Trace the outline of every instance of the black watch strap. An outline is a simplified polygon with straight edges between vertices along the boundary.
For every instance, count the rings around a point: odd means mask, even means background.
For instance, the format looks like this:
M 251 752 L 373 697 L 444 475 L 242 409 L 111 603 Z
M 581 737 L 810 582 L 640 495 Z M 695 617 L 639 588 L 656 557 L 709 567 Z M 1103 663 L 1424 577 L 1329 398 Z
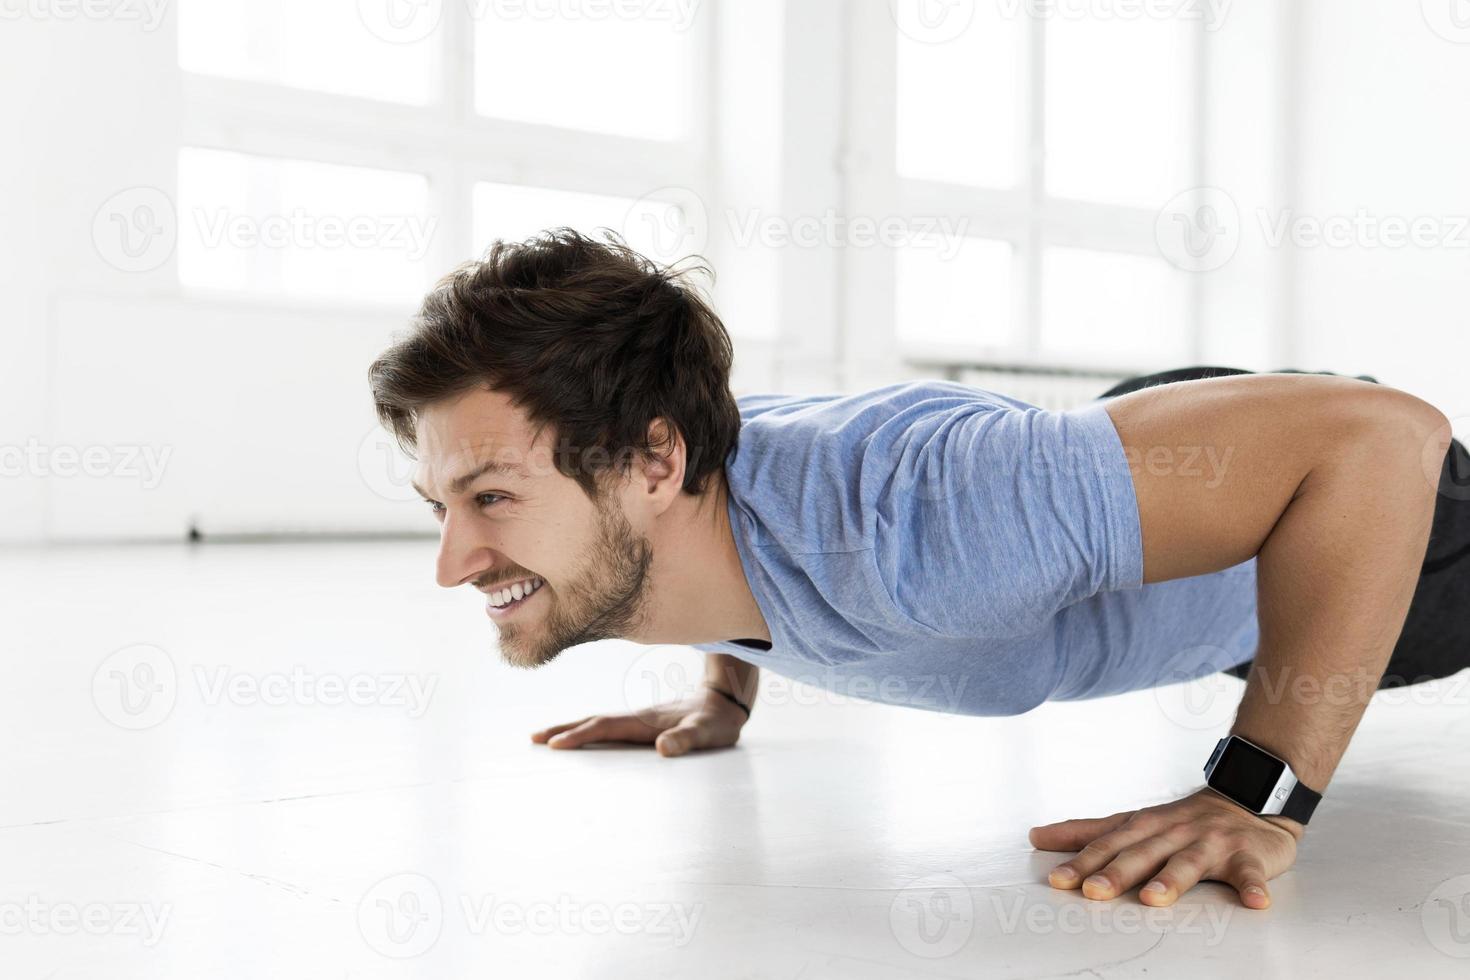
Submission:
M 1284 804 L 1280 815 L 1290 818 L 1303 825 L 1307 824 L 1321 799 L 1322 795 L 1301 783 L 1297 782 Z

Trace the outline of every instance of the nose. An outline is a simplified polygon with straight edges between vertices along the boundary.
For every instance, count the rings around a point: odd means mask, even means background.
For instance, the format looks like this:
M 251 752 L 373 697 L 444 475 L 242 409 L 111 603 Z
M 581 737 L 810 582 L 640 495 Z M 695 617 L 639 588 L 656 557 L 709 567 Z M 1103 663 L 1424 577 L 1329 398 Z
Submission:
M 493 550 L 489 543 L 479 540 L 473 530 L 455 521 L 452 516 L 446 514 L 440 528 L 440 545 L 436 560 L 436 581 L 441 587 L 452 588 L 482 576 L 494 566 Z

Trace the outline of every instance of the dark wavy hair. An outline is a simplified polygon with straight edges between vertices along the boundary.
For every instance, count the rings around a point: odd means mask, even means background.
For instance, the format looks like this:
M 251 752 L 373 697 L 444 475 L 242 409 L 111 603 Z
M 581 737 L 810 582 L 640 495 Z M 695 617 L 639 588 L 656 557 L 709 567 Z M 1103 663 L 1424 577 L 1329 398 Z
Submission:
M 520 242 L 495 241 L 480 260 L 468 262 L 441 279 L 425 297 L 408 333 L 383 352 L 369 367 L 369 382 L 378 419 L 411 458 L 417 449 L 415 423 L 421 408 L 482 386 L 505 393 L 526 412 L 538 435 L 549 424 L 556 438 L 555 466 L 597 501 L 600 473 L 612 467 L 626 472 L 633 452 L 650 459 L 669 447 L 650 444 L 650 423 L 662 418 L 683 436 L 688 454 L 682 490 L 699 495 L 735 447 L 741 419 L 729 383 L 734 351 L 723 323 L 683 271 L 648 260 L 608 230 L 602 242 L 569 228 L 556 228 Z

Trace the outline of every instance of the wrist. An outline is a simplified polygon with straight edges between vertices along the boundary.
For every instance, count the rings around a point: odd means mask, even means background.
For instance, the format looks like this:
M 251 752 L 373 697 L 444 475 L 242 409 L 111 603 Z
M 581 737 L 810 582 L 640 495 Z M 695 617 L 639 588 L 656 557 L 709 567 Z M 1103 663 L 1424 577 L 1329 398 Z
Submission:
M 1261 818 L 1285 829 L 1292 834 L 1296 841 L 1300 842 L 1304 835 L 1305 829 L 1304 825 L 1292 818 L 1279 815 L 1265 815 Z
M 743 715 L 742 720 L 748 720 L 751 713 L 750 707 L 739 697 L 708 681 L 704 681 L 704 686 L 707 690 L 706 699 L 712 698 L 717 702 L 731 705 Z

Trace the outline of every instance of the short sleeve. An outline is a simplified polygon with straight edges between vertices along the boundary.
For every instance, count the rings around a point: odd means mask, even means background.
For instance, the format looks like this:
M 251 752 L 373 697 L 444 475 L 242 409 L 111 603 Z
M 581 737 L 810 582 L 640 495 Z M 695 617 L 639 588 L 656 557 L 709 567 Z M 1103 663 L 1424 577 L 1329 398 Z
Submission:
M 1142 586 L 1142 544 L 1136 492 L 1119 434 L 1101 401 L 1063 412 L 978 401 L 917 417 L 872 442 L 864 461 L 864 476 L 874 488 L 873 568 L 894 607 L 908 620 L 941 634 L 959 637 L 1006 637 L 1035 632 L 1065 607 L 1102 592 Z

